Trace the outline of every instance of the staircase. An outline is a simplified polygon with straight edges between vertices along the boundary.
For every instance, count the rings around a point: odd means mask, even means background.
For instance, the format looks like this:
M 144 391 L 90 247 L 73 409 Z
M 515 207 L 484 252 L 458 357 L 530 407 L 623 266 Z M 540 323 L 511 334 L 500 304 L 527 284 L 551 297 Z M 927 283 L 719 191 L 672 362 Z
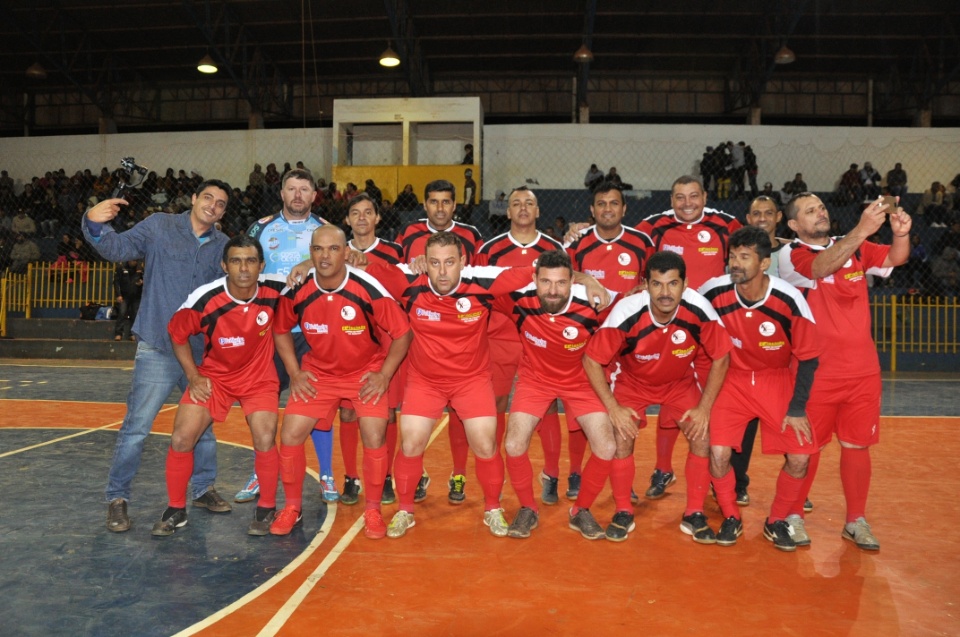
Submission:
M 133 362 L 136 351 L 136 343 L 132 341 L 114 341 L 114 321 L 92 321 L 77 319 L 35 318 L 29 319 L 8 317 L 7 337 L 0 340 L 0 358 L 47 359 L 127 360 Z

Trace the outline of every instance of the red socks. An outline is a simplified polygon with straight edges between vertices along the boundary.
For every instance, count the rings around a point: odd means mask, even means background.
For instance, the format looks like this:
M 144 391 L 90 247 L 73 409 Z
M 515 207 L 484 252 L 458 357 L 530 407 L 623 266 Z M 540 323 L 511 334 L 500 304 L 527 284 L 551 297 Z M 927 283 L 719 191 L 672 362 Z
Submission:
M 276 495 L 279 477 L 279 466 L 280 462 L 278 450 L 275 446 L 267 451 L 255 451 L 255 458 L 254 467 L 260 483 L 260 492 L 258 506 L 265 508 L 272 508 L 276 506 Z
M 519 456 L 506 456 L 506 466 L 509 473 L 511 483 L 518 497 L 521 507 L 526 507 L 538 511 L 534 498 L 533 485 L 533 472 L 528 453 L 525 453 Z
M 538 427 L 538 431 L 544 456 L 544 473 L 551 477 L 559 477 L 559 461 L 561 446 L 560 419 L 558 413 L 548 413 L 541 420 Z M 580 455 L 576 471 L 578 470 L 585 450 L 585 445 Z M 585 436 L 580 432 L 585 443 Z M 571 468 L 573 466 L 571 455 Z
M 359 443 L 359 420 L 340 422 L 340 445 L 341 449 L 345 475 L 351 478 L 355 478 L 359 477 L 357 460 L 357 454 Z
M 447 427 L 453 462 L 453 469 L 452 473 L 455 475 L 465 475 L 466 471 L 469 446 L 464 426 L 462 421 L 453 409 L 449 409 L 448 414 L 449 418 Z
M 409 457 L 404 455 L 401 449 L 397 454 L 394 465 L 394 478 L 399 501 L 399 509 L 412 513 L 414 509 L 414 500 L 416 488 L 423 472 L 423 456 Z
M 302 510 L 302 502 L 303 482 L 306 470 L 306 462 L 304 444 L 293 446 L 280 445 L 279 458 L 280 472 L 285 494 L 285 507 Z
M 376 449 L 364 448 L 363 453 L 363 482 L 365 493 L 365 501 L 366 509 L 380 509 L 380 506 L 387 468 L 388 460 L 387 448 L 385 444 Z
M 396 453 L 398 436 L 398 425 L 396 421 L 395 416 L 393 421 L 388 421 L 386 432 L 387 460 L 387 475 L 392 475 L 394 458 Z
M 687 485 L 687 504 L 684 516 L 697 512 L 703 512 L 707 488 L 710 482 L 709 467 L 709 458 L 696 456 L 692 453 L 688 453 L 685 468 L 685 474 Z
M 193 471 L 194 459 L 193 451 L 187 452 L 178 452 L 169 447 L 166 459 L 166 479 L 168 494 L 168 506 L 174 508 L 186 508 L 186 491 Z
M 798 498 L 798 494 L 802 491 L 804 483 L 804 478 L 794 478 L 781 469 L 777 482 L 775 496 L 770 511 L 769 521 L 772 522 L 785 519 L 791 512 L 790 510 Z
M 805 502 L 809 497 L 809 494 L 818 469 L 821 455 L 820 451 L 816 451 L 810 455 L 807 472 L 796 500 L 789 509 L 788 514 L 799 514 L 802 518 L 805 514 L 803 507 Z
M 739 520 L 741 516 L 739 509 L 736 503 L 736 481 L 735 472 L 729 467 L 727 472 L 723 477 L 719 478 L 713 477 L 712 481 L 718 504 L 724 518 L 733 517 Z
M 611 460 L 610 475 L 611 488 L 616 507 L 616 511 L 622 511 L 633 512 L 633 506 L 631 500 L 631 492 L 636 472 L 634 458 L 632 455 L 625 458 Z
M 570 473 L 578 473 L 582 474 L 583 459 L 585 455 L 587 444 L 587 440 L 583 430 L 568 430 L 568 448 L 570 463 Z
M 611 460 L 602 460 L 592 454 L 582 473 L 581 488 L 575 504 L 576 508 L 584 508 L 589 509 L 602 489 L 610 474 L 612 462 Z
M 872 469 L 869 448 L 853 448 L 841 447 L 840 468 L 841 479 L 847 506 L 846 522 L 852 522 L 861 517 L 865 517 L 865 510 L 871 478 Z
M 656 432 L 656 461 L 655 468 L 660 470 L 665 473 L 669 472 L 673 473 L 672 456 L 675 445 L 680 432 L 680 428 L 665 428 L 658 425 Z
M 476 474 L 483 491 L 485 504 L 483 509 L 487 511 L 500 508 L 500 497 L 504 480 L 504 464 L 501 454 L 497 453 L 490 458 L 483 458 L 475 457 Z

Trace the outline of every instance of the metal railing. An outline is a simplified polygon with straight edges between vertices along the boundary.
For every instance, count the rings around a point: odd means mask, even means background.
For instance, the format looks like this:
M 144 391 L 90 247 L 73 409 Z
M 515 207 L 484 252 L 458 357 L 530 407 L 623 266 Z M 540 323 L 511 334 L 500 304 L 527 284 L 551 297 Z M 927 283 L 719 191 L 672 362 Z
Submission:
M 64 263 L 30 263 L 25 274 L 5 272 L 0 280 L 0 336 L 7 336 L 7 316 L 9 312 L 22 312 L 26 318 L 31 318 L 33 310 L 43 308 L 79 308 L 91 303 L 113 305 L 115 295 L 113 285 L 115 264 L 107 263 L 68 262 Z
M 960 354 L 960 300 L 956 297 L 933 297 L 909 295 L 873 296 L 871 302 L 873 317 L 873 336 L 879 352 L 889 353 L 891 371 L 897 371 L 897 353 L 922 354 Z

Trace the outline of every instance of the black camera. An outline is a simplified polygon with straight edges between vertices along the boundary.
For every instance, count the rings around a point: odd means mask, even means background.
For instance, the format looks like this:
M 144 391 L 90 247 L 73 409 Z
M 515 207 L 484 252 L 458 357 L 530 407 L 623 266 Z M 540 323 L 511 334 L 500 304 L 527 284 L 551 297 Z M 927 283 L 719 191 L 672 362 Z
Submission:
M 131 190 L 142 183 L 148 172 L 148 168 L 138 165 L 133 157 L 123 157 L 120 162 L 121 170 L 127 181 L 120 181 L 111 195 L 111 198 L 121 198 L 126 199 L 125 192 Z M 136 184 L 131 183 L 135 174 L 140 177 Z

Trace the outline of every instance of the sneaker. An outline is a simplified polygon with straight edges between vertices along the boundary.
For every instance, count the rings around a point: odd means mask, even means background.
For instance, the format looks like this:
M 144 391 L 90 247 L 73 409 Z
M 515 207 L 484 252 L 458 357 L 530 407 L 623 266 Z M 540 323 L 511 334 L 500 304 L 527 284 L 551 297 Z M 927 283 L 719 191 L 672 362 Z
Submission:
M 465 494 L 464 492 L 466 480 L 464 475 L 460 474 L 452 475 L 448 482 L 449 486 L 448 501 L 452 504 L 460 504 L 464 502 L 465 498 Z
M 625 541 L 628 537 L 629 532 L 635 531 L 635 519 L 633 513 L 625 511 L 617 511 L 613 517 L 605 532 L 606 539 L 611 541 L 618 542 Z
M 497 537 L 505 537 L 508 532 L 508 525 L 504 516 L 504 511 L 501 507 L 493 510 L 485 511 L 483 519 L 484 524 L 489 527 L 492 534 Z
M 841 534 L 842 538 L 854 542 L 861 550 L 877 551 L 880 547 L 878 541 L 872 533 L 870 526 L 866 521 L 864 517 L 859 517 L 853 522 L 846 524 Z
M 385 480 L 381 500 L 381 504 L 391 504 L 395 503 L 397 499 L 393 484 L 392 477 L 388 474 Z
M 430 476 L 424 471 L 417 485 L 414 496 L 414 502 L 417 503 L 421 502 L 427 498 L 427 489 L 430 483 Z
M 192 501 L 193 506 L 200 508 L 204 508 L 211 512 L 218 513 L 226 513 L 232 511 L 232 506 L 221 497 L 212 486 L 207 492 Z
M 542 487 L 541 498 L 541 502 L 546 505 L 555 505 L 559 502 L 558 493 L 558 478 L 549 476 L 542 471 L 539 477 Z
M 786 521 L 788 523 L 790 535 L 796 546 L 809 546 L 811 543 L 810 537 L 805 530 L 805 523 L 804 518 L 797 514 L 792 514 L 787 516 Z
M 736 490 L 736 504 L 742 507 L 749 506 L 750 502 L 750 497 L 746 489 Z
M 575 472 L 568 475 L 568 488 L 564 496 L 570 500 L 574 500 L 578 497 L 581 485 L 581 475 Z
M 342 495 L 339 496 L 340 502 L 345 505 L 355 505 L 359 500 L 359 495 L 362 491 L 361 483 L 359 478 L 353 477 L 345 476 L 343 491 Z M 324 495 L 326 497 L 326 489 Z M 337 501 L 335 499 L 330 501 Z
M 720 546 L 732 546 L 736 544 L 738 538 L 742 535 L 743 531 L 742 521 L 732 516 L 730 516 L 723 521 L 716 536 L 716 544 Z
M 386 534 L 388 538 L 399 538 L 406 534 L 407 531 L 415 525 L 414 514 L 400 509 L 393 517 L 387 529 Z
M 532 509 L 527 507 L 521 507 L 515 519 L 509 526 L 507 530 L 507 536 L 515 538 L 526 538 L 530 537 L 532 531 L 538 527 L 538 513 Z
M 276 510 L 274 507 L 268 508 L 258 506 L 255 510 L 253 518 L 248 528 L 248 535 L 255 536 L 267 536 L 270 532 L 271 526 L 276 516 Z
M 812 512 L 814 505 L 811 500 L 807 498 L 804 503 L 803 508 L 804 512 L 808 512 L 806 513 Z
M 331 476 L 323 475 L 320 479 L 322 501 L 329 503 L 333 503 L 340 500 L 340 495 L 336 488 L 334 478 Z
M 696 512 L 682 518 L 680 529 L 683 533 L 691 536 L 694 542 L 705 544 L 712 544 L 716 543 L 716 535 L 709 525 L 706 516 L 701 512 Z M 662 474 L 665 475 L 673 475 L 671 474 Z
M 109 503 L 106 527 L 109 531 L 116 532 L 123 532 L 128 531 L 131 525 L 131 521 L 127 513 L 127 501 L 122 498 L 116 498 Z
M 638 495 L 632 487 L 630 496 L 631 502 L 634 505 L 638 505 L 640 500 Z
M 260 489 L 259 481 L 256 473 L 252 473 L 247 482 L 241 490 L 236 493 L 234 500 L 237 503 L 243 503 L 251 501 L 258 496 Z
M 790 525 L 784 520 L 779 520 L 772 523 L 765 521 L 763 533 L 765 538 L 773 542 L 776 549 L 789 552 L 796 550 L 796 544 L 790 535 Z
M 663 472 L 656 468 L 651 477 L 650 486 L 644 495 L 649 499 L 658 499 L 664 496 L 666 488 L 675 482 L 676 478 L 674 472 Z
M 569 527 L 574 530 L 578 531 L 585 539 L 592 540 L 597 540 L 605 538 L 605 531 L 596 521 L 588 509 L 582 508 L 575 514 L 570 513 L 569 520 Z
M 291 533 L 294 528 L 302 523 L 302 515 L 300 511 L 291 507 L 286 507 L 277 513 L 269 529 L 270 533 L 274 535 L 287 535 Z
M 364 533 L 367 538 L 372 539 L 381 539 L 385 537 L 387 533 L 387 528 L 382 516 L 381 511 L 377 509 L 367 509 L 364 513 Z
M 181 528 L 187 524 L 187 516 L 185 508 L 178 508 L 168 507 L 162 515 L 160 520 L 154 524 L 151 533 L 154 536 L 168 536 L 173 535 L 176 529 Z

